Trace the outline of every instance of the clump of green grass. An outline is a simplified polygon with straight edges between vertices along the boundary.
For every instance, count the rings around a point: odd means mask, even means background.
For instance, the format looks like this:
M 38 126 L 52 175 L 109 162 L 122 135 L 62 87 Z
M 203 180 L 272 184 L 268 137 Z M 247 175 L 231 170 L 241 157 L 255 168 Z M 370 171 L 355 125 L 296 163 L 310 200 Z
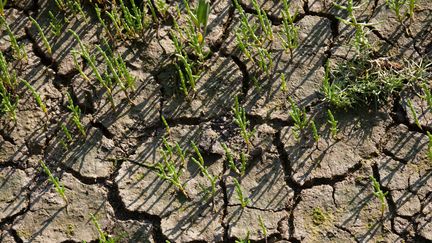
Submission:
M 258 3 L 257 0 L 252 0 L 252 4 L 257 14 L 258 19 L 260 24 L 261 29 L 265 36 L 269 41 L 273 41 L 273 37 L 272 24 L 267 15 L 261 8 Z
M 261 216 L 260 214 L 258 218 L 259 222 L 259 225 L 261 229 L 261 231 L 266 241 L 267 241 L 267 238 L 268 234 L 267 229 Z
M 381 203 L 381 216 L 383 216 L 386 208 L 386 201 L 385 197 L 387 196 L 388 192 L 383 192 L 379 183 L 374 176 L 371 175 L 370 178 L 371 179 L 374 190 L 373 195 L 378 198 Z
M 251 141 L 250 141 L 255 132 L 254 130 L 250 131 L 249 128 L 250 123 L 247 118 L 246 115 L 245 109 L 239 105 L 238 97 L 236 95 L 235 100 L 235 102 L 233 107 L 232 110 L 234 114 L 234 122 L 240 129 L 240 133 L 245 142 L 249 149 L 252 146 Z
M 244 196 L 241 186 L 239 182 L 236 178 L 233 178 L 234 185 L 236 194 L 242 208 L 245 208 L 250 203 L 250 199 L 248 197 Z
M 316 142 L 318 142 L 320 138 L 320 134 L 319 136 L 318 131 L 317 129 L 314 121 L 313 120 L 310 122 L 310 126 L 312 130 L 312 134 L 315 141 Z
M 399 22 L 402 22 L 403 20 L 403 14 L 401 13 L 402 9 L 407 1 L 408 0 L 386 0 L 386 4 L 390 9 L 394 11 L 396 15 Z
M 42 160 L 39 161 L 39 162 L 45 173 L 48 177 L 48 179 L 54 186 L 56 191 L 65 202 L 67 205 L 68 201 L 67 198 L 65 194 L 65 188 L 63 184 L 60 181 L 58 177 L 54 177 L 50 170 Z
M 204 190 L 205 194 L 211 194 L 210 195 L 213 199 L 216 194 L 216 185 L 218 178 L 218 177 L 213 175 L 209 172 L 207 167 L 204 164 L 204 160 L 198 148 L 194 142 L 191 143 L 191 144 L 194 151 L 198 159 L 191 157 L 192 161 L 198 166 L 202 174 L 207 178 L 211 185 L 210 189 L 211 188 L 209 193 L 207 189 Z
M 402 64 L 393 62 L 385 58 L 370 60 L 359 57 L 340 63 L 331 70 L 327 64 L 326 71 L 323 81 L 322 92 L 324 97 L 324 101 L 329 103 L 333 107 L 340 109 L 344 109 L 351 108 L 355 106 L 374 104 L 376 106 L 381 103 L 386 101 L 392 95 L 398 93 L 404 89 L 425 81 L 430 70 L 430 63 L 421 60 L 417 62 L 411 62 L 407 61 Z

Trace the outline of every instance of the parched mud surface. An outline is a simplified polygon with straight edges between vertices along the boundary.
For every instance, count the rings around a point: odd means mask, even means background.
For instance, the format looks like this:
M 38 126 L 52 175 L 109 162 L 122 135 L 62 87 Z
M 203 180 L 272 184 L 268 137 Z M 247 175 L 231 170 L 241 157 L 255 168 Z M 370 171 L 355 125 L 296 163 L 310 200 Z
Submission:
M 85 21 L 78 16 L 63 24 L 61 36 L 56 37 L 49 30 L 48 11 L 54 12 L 59 19 L 64 18 L 51 0 L 10 0 L 4 12 L 6 21 L 19 42 L 27 52 L 28 62 L 10 61 L 19 78 L 27 80 L 39 93 L 48 110 L 47 115 L 38 108 L 31 93 L 21 86 L 16 123 L 4 116 L 0 117 L 0 242 L 98 242 L 99 234 L 89 215 L 95 215 L 103 231 L 112 236 L 120 236 L 120 242 L 231 242 L 248 237 L 253 242 L 432 242 L 432 168 L 428 153 L 428 131 L 432 132 L 432 114 L 421 95 L 410 91 L 395 95 L 378 107 L 352 109 L 335 113 L 339 131 L 336 137 L 330 136 L 326 113 L 327 109 L 320 93 L 326 62 L 339 63 L 350 58 L 354 53 L 349 43 L 354 31 L 335 17 L 346 17 L 346 12 L 335 7 L 330 0 L 291 0 L 290 9 L 299 11 L 295 23 L 299 30 L 300 45 L 289 54 L 276 37 L 270 46 L 273 63 L 268 77 L 235 46 L 235 31 L 241 19 L 232 1 L 211 0 L 212 9 L 205 41 L 211 53 L 204 61 L 204 71 L 197 83 L 193 97 L 185 98 L 178 90 L 178 74 L 173 64 L 175 49 L 169 35 L 170 18 L 150 27 L 140 39 L 114 42 L 110 48 L 123 57 L 129 70 L 136 78 L 135 90 L 130 94 L 130 102 L 121 90 L 113 90 L 113 109 L 100 85 L 83 79 L 73 61 L 72 51 L 81 47 L 67 30 L 73 29 L 90 49 L 102 42 L 103 30 L 90 3 L 84 0 Z M 402 25 L 383 0 L 364 1 L 356 11 L 359 20 L 378 24 L 368 27 L 368 36 L 375 49 L 374 58 L 386 57 L 396 61 L 432 58 L 432 7 L 429 0 L 418 0 L 414 20 L 405 20 Z M 179 193 L 173 185 L 159 177 L 153 165 L 162 159 L 160 151 L 164 135 L 173 146 L 175 142 L 188 151 L 181 176 L 188 197 Z M 295 139 L 288 97 L 305 109 L 308 115 L 315 120 L 320 137 L 317 143 L 309 132 Z M 86 130 L 86 139 L 71 127 L 75 140 L 64 145 L 65 137 L 60 126 L 70 118 L 66 91 L 83 112 L 81 120 Z M 232 107 L 237 94 L 254 131 L 250 146 L 246 146 L 233 120 Z M 198 146 L 210 174 L 217 176 L 216 189 L 212 200 L 205 196 L 202 188 L 210 188 L 210 182 L 188 157 L 196 157 L 191 145 L 192 140 Z M 275 34 L 282 26 L 282 1 L 258 1 L 269 16 Z M 240 176 L 229 169 L 223 145 L 230 147 L 235 161 L 240 161 L 240 154 L 244 153 L 247 159 L 246 172 Z M 57 193 L 40 167 L 39 160 L 44 161 L 65 186 L 66 203 Z M 35 17 L 45 31 L 53 53 L 48 53 L 29 16 Z M 7 32 L 0 31 L 0 50 L 11 61 L 12 49 Z M 377 179 L 383 191 L 387 192 L 384 211 L 380 200 L 375 197 L 370 175 Z M 249 0 L 238 0 L 249 19 L 257 19 L 257 14 Z M 235 187 L 234 177 L 240 182 L 243 195 L 251 201 L 243 208 Z M 92 71 L 87 63 L 80 61 L 79 65 L 87 75 Z M 281 72 L 287 77 L 286 90 L 282 90 Z M 407 103 L 411 99 L 420 126 Z M 168 135 L 160 115 L 165 117 L 170 127 Z

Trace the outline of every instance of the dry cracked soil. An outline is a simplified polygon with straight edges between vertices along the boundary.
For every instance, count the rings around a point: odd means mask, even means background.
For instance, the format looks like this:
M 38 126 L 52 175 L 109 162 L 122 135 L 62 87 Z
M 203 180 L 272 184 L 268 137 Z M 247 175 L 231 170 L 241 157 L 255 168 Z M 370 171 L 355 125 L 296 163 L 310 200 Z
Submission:
M 339 129 L 336 137 L 330 136 L 321 88 L 327 62 L 340 63 L 350 58 L 354 52 L 349 44 L 354 30 L 336 17 L 347 17 L 346 11 L 336 8 L 331 0 L 290 0 L 290 9 L 299 11 L 294 23 L 299 32 L 299 46 L 289 54 L 276 37 L 269 47 L 273 63 L 267 76 L 238 49 L 235 40 L 241 18 L 232 0 L 212 0 L 207 33 L 205 41 L 210 54 L 204 59 L 203 72 L 192 97 L 186 98 L 178 90 L 178 76 L 174 65 L 175 47 L 169 35 L 173 19 L 167 18 L 150 26 L 140 38 L 132 40 L 118 38 L 110 47 L 121 56 L 137 82 L 129 100 L 120 90 L 113 90 L 114 109 L 110 104 L 104 91 L 94 80 L 86 81 L 75 66 L 72 52 L 81 48 L 68 29 L 74 30 L 91 51 L 102 42 L 104 32 L 90 1 L 82 1 L 86 20 L 79 16 L 69 16 L 67 23 L 52 0 L 9 0 L 4 11 L 4 18 L 18 41 L 26 51 L 28 62 L 13 61 L 10 37 L 3 27 L 0 33 L 0 49 L 9 60 L 19 79 L 27 80 L 39 93 L 48 110 L 47 115 L 37 106 L 31 93 L 21 86 L 15 123 L 5 115 L 0 117 L 0 242 L 99 242 L 100 234 L 90 216 L 95 215 L 102 231 L 111 236 L 118 236 L 118 242 L 233 242 L 248 238 L 251 242 L 432 242 L 432 167 L 428 155 L 428 131 L 432 131 L 432 114 L 426 101 L 418 94 L 409 91 L 391 96 L 380 106 L 341 110 L 334 113 Z M 367 28 L 369 41 L 374 45 L 376 58 L 390 57 L 397 61 L 432 58 L 432 5 L 430 0 L 417 0 L 414 20 L 399 21 L 383 0 L 355 1 L 359 7 L 356 11 L 359 20 L 377 24 Z M 179 193 L 175 186 L 159 177 L 154 165 L 164 157 L 160 150 L 164 137 L 188 151 L 182 169 L 181 180 L 186 182 L 185 191 L 188 197 Z M 306 109 L 307 116 L 314 118 L 320 138 L 316 143 L 309 132 L 296 139 L 289 98 Z M 82 111 L 81 121 L 87 133 L 85 138 L 71 127 L 74 138 L 64 146 L 65 137 L 60 126 L 71 118 L 66 91 Z M 238 94 L 254 132 L 250 146 L 245 146 L 239 129 L 233 121 L 232 107 Z M 190 146 L 193 140 L 202 155 L 209 173 L 217 178 L 215 192 L 211 200 L 202 190 L 211 184 L 189 157 L 197 157 Z M 282 28 L 282 0 L 257 1 L 267 14 L 275 34 Z M 245 173 L 241 176 L 230 170 L 223 145 L 230 147 L 235 161 L 239 161 L 242 152 L 247 159 Z M 44 161 L 64 186 L 67 203 L 60 197 L 39 164 L 40 159 Z M 54 36 L 49 30 L 50 10 L 63 24 L 60 36 Z M 30 16 L 36 19 L 45 31 L 53 53 L 48 53 L 41 37 L 30 20 Z M 258 15 L 250 0 L 238 0 L 248 18 L 256 19 Z M 374 194 L 370 176 L 377 179 L 383 191 L 387 192 L 383 204 Z M 250 201 L 243 207 L 233 179 L 240 181 L 242 193 Z M 404 98 L 409 96 L 418 117 L 413 116 Z M 87 75 L 91 72 L 88 64 L 79 59 L 78 64 Z M 176 1 L 168 1 L 170 15 L 174 16 Z M 281 72 L 286 76 L 286 87 L 282 90 Z M 169 127 L 169 135 L 161 117 L 165 118 Z

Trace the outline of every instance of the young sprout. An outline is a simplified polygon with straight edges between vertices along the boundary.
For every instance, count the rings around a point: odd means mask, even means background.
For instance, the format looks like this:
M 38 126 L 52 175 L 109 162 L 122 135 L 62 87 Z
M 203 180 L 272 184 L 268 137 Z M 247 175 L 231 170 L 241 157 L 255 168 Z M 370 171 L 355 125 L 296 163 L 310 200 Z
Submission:
M 232 109 L 234 114 L 234 121 L 237 126 L 241 129 L 240 133 L 246 144 L 247 144 L 248 148 L 252 145 L 251 144 L 250 140 L 254 133 L 254 130 L 250 131 L 249 131 L 248 127 L 250 123 L 247 119 L 245 109 L 239 105 L 238 97 L 236 95 L 235 99 L 235 103 Z
M 420 97 L 427 101 L 428 107 L 431 111 L 432 109 L 432 94 L 430 90 L 424 82 L 422 85 L 422 90 L 424 94 L 424 95 Z
M 7 113 L 12 120 L 16 122 L 16 111 L 18 103 L 19 96 L 14 94 L 17 85 L 16 76 L 15 72 L 11 73 L 9 71 L 9 66 L 2 52 L 0 50 L 0 113 Z
M 300 109 L 294 101 L 290 98 L 289 99 L 289 100 L 291 104 L 291 110 L 289 113 L 294 122 L 294 135 L 296 139 L 299 139 L 300 135 L 308 125 L 308 122 L 305 109 Z
M 233 178 L 235 189 L 237 195 L 238 201 L 239 199 L 242 208 L 244 208 L 250 203 L 250 199 L 249 198 L 244 196 L 243 193 L 242 189 L 240 184 L 236 178 Z
M 285 50 L 290 52 L 291 57 L 291 59 L 293 55 L 292 53 L 293 49 L 297 48 L 299 44 L 298 31 L 298 27 L 294 26 L 294 21 L 298 15 L 298 11 L 296 11 L 292 16 L 289 10 L 289 4 L 287 0 L 283 0 L 284 8 L 282 12 L 282 18 L 283 16 L 282 22 L 283 24 L 281 32 L 279 33 L 278 34 L 283 46 L 284 46 Z
M 408 13 L 411 20 L 414 20 L 414 12 L 416 4 L 416 0 L 408 0 L 409 2 L 409 13 Z
M 372 182 L 374 190 L 373 194 L 378 198 L 381 203 L 381 216 L 383 216 L 386 208 L 386 201 L 385 197 L 387 196 L 388 192 L 386 192 L 384 193 L 381 189 L 380 185 L 376 179 L 371 174 L 370 178 Z
M 81 117 L 81 110 L 78 105 L 75 106 L 72 98 L 70 94 L 66 92 L 68 100 L 69 103 L 67 107 L 72 113 L 72 120 L 75 125 L 83 137 L 86 137 L 86 131 L 80 119 Z
M 39 161 L 39 162 L 45 173 L 48 177 L 48 179 L 55 187 L 56 192 L 57 192 L 66 203 L 67 205 L 68 201 L 67 198 L 65 194 L 65 188 L 63 184 L 61 183 L 60 182 L 58 177 L 54 177 L 50 170 L 42 160 Z
M 288 89 L 287 90 L 287 85 L 286 78 L 284 73 L 281 73 L 281 88 L 282 92 L 286 93 Z
M 260 214 L 258 218 L 259 220 L 259 225 L 261 229 L 262 233 L 266 240 L 267 242 L 267 235 L 268 237 L 267 230 L 267 229 L 265 225 L 261 216 Z
M 228 167 L 234 172 L 240 175 L 240 176 L 244 176 L 244 175 L 246 171 L 247 164 L 247 160 L 246 155 L 242 152 L 240 156 L 240 168 L 238 168 L 235 162 L 232 154 L 230 149 L 228 148 L 226 144 L 222 143 L 222 146 L 225 151 L 225 155 L 228 162 Z
M 320 137 L 319 135 L 314 121 L 312 120 L 310 123 L 310 124 L 312 131 L 313 137 L 316 143 L 317 142 L 318 142 Z
M 31 84 L 24 80 L 22 80 L 22 81 L 27 88 L 32 92 L 32 94 L 36 101 L 38 105 L 45 114 L 47 114 L 47 109 L 40 96 L 37 92 L 32 86 Z
M 7 0 L 0 0 L 0 15 L 3 16 L 4 14 L 4 9 L 7 3 Z
M 250 233 L 248 229 L 246 237 L 243 239 L 235 240 L 235 243 L 250 243 L 250 241 L 249 237 Z
M 162 114 L 161 116 L 161 120 L 165 127 L 166 133 L 166 134 L 170 135 L 170 128 L 164 116 Z
M 120 239 L 123 238 L 121 235 L 116 237 L 113 237 L 103 231 L 97 219 L 94 215 L 90 213 L 90 215 L 92 222 L 96 228 L 98 233 L 98 235 L 99 243 L 114 243 L 119 242 Z
M 329 119 L 327 120 L 331 127 L 330 128 L 331 134 L 333 138 L 335 138 L 337 134 L 338 130 L 337 126 L 338 122 L 334 117 L 330 109 L 327 110 L 328 117 Z
M 36 27 L 39 32 L 39 36 L 40 35 L 45 47 L 47 50 L 48 54 L 50 54 L 51 56 L 52 52 L 51 45 L 49 43 L 42 29 L 39 24 L 35 19 L 30 16 L 29 15 L 30 20 L 31 20 L 33 25 Z
M 256 27 L 249 24 L 249 22 L 245 12 L 238 2 L 238 0 L 233 0 L 236 8 L 240 15 L 241 20 L 240 27 L 240 32 L 244 34 L 245 38 L 243 38 L 247 41 L 248 39 L 252 39 L 258 46 L 261 46 L 262 43 L 261 42 L 255 33 Z
M 257 0 L 252 0 L 252 4 L 257 14 L 261 27 L 261 29 L 264 33 L 267 39 L 271 41 L 273 40 L 273 36 L 272 25 L 270 21 L 265 12 L 261 10 L 261 8 L 258 3 Z
M 51 11 L 49 11 L 50 25 L 49 25 L 51 29 L 51 33 L 57 37 L 59 37 L 61 34 L 63 26 L 61 19 L 57 19 Z
M 386 0 L 386 3 L 389 8 L 390 9 L 394 11 L 399 22 L 401 22 L 403 21 L 403 17 L 401 12 L 402 8 L 403 7 L 404 7 L 407 0 Z
M 371 46 L 368 40 L 366 30 L 365 32 L 365 27 L 369 26 L 373 26 L 375 24 L 369 23 L 359 23 L 353 11 L 359 7 L 354 7 L 353 2 L 353 0 L 347 0 L 347 5 L 345 6 L 340 5 L 335 3 L 333 3 L 336 7 L 340 9 L 345 10 L 348 12 L 348 19 L 343 19 L 339 17 L 335 17 L 344 24 L 351 26 L 355 29 L 355 43 L 354 43 L 359 55 L 364 56 L 368 56 Z
M 422 130 L 422 128 L 417 115 L 414 107 L 411 100 L 409 99 L 407 99 L 407 104 L 415 123 L 416 124 L 418 128 Z
M 427 154 L 430 164 L 432 164 L 432 134 L 428 131 L 426 131 L 426 132 L 428 139 L 428 150 Z
M 15 56 L 18 60 L 23 60 L 21 59 L 27 60 L 27 55 L 24 44 L 20 45 L 19 45 L 17 40 L 15 36 L 10 28 L 3 15 L 0 15 L 0 26 L 5 26 L 7 34 L 8 34 L 12 49 Z
M 190 198 L 189 197 L 185 189 L 186 183 L 183 183 L 180 178 L 182 174 L 182 171 L 180 167 L 178 169 L 173 157 L 173 152 L 171 146 L 167 142 L 165 138 L 163 138 L 163 145 L 160 151 L 162 157 L 162 161 L 157 163 L 155 167 L 157 174 L 161 179 L 169 182 L 175 186 L 179 192 L 183 194 L 186 198 Z
M 155 0 L 154 3 L 157 10 L 161 15 L 164 19 L 165 17 L 166 19 L 167 13 L 169 6 L 166 2 L 165 0 Z M 153 8 L 153 6 L 150 0 L 149 6 L 150 4 Z
M 62 129 L 65 135 L 69 142 L 72 142 L 73 140 L 72 136 L 65 124 L 62 123 L 61 125 L 61 129 Z
M 216 183 L 219 177 L 211 175 L 207 168 L 204 164 L 204 160 L 198 148 L 194 142 L 192 140 L 191 144 L 198 158 L 198 159 L 191 157 L 192 161 L 198 166 L 202 174 L 210 181 L 211 185 L 211 190 L 210 194 L 213 199 L 216 194 Z

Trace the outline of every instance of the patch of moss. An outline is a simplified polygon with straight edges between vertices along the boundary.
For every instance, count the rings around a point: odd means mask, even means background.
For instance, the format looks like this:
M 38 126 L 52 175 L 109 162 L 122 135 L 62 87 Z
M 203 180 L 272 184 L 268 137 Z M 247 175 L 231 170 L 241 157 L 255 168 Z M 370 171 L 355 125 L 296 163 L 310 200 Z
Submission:
M 312 220 L 315 225 L 320 225 L 324 223 L 326 221 L 327 217 L 325 212 L 323 212 L 321 208 L 317 207 L 318 208 L 314 208 L 312 214 Z

